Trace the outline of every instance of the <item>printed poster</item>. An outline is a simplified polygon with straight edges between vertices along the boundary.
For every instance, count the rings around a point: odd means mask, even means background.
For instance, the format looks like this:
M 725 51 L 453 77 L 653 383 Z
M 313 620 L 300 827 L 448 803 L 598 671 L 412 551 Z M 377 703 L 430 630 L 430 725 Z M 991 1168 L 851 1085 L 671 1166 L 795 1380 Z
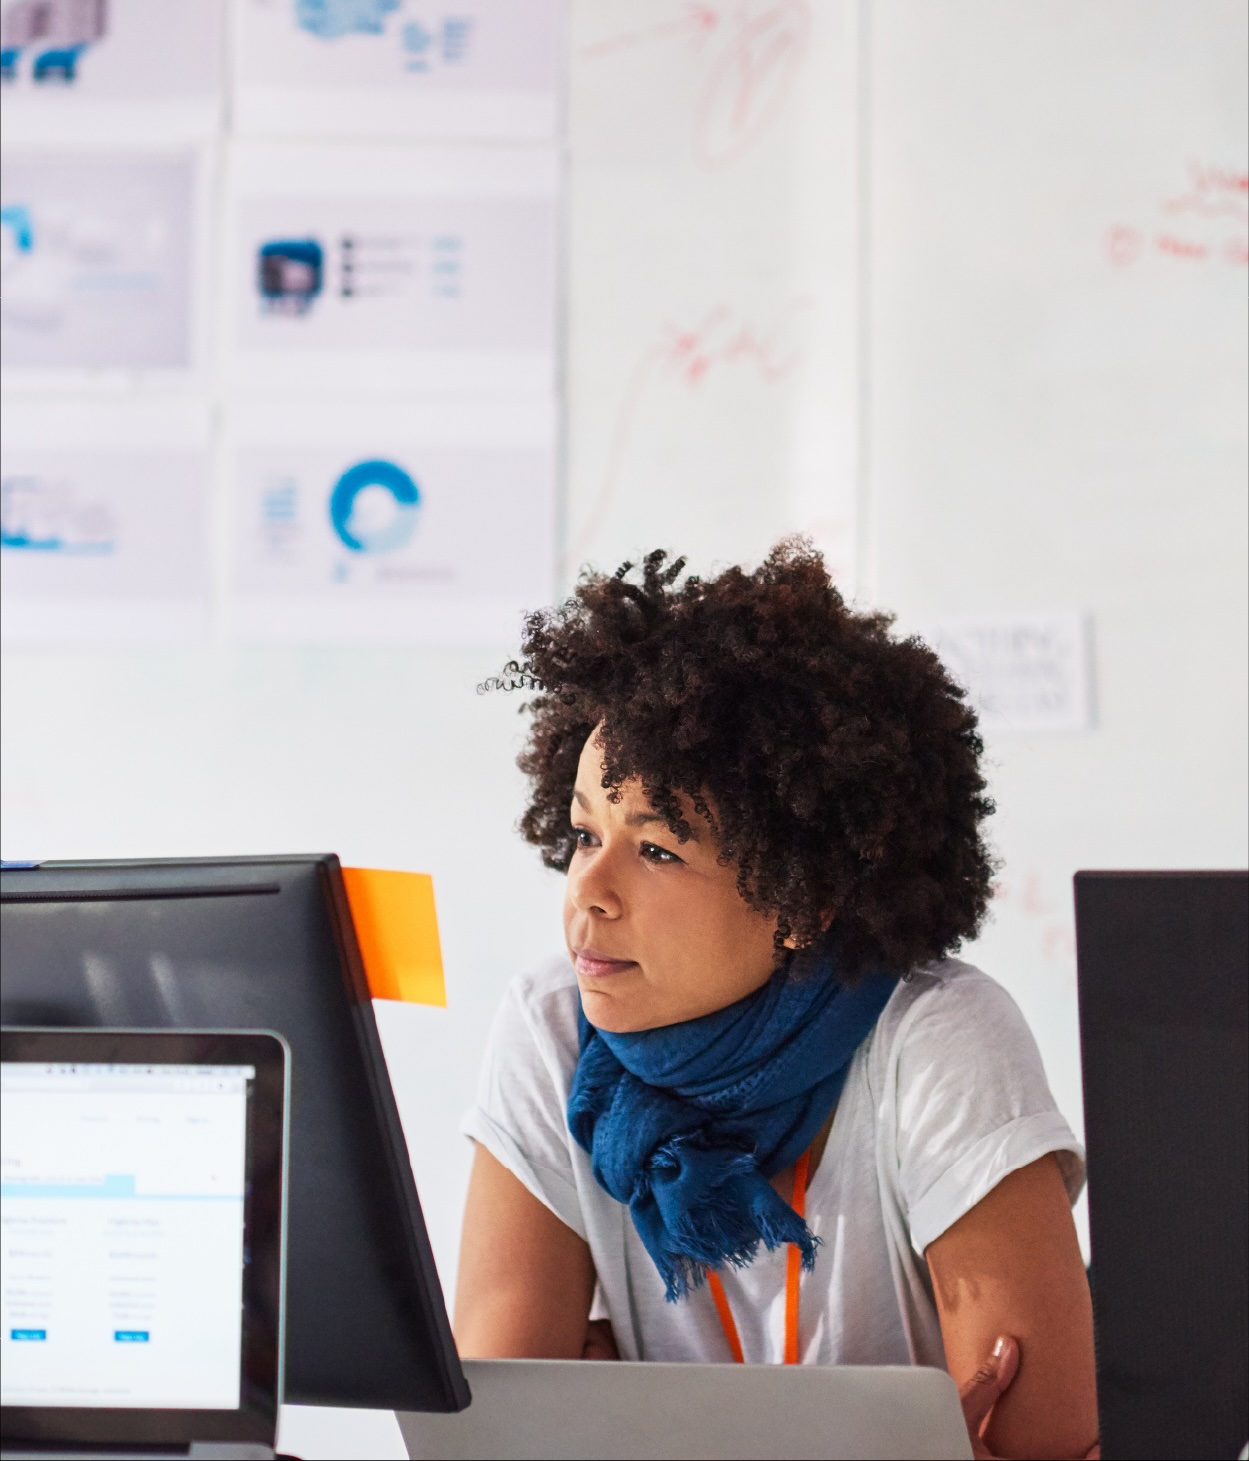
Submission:
M 346 640 L 462 642 L 512 640 L 526 611 L 549 603 L 554 581 L 555 413 L 549 406 L 407 406 L 310 410 L 293 404 L 239 410 L 229 462 L 232 485 L 232 625 L 242 637 L 329 642 Z
M 0 15 L 0 106 L 7 143 L 84 141 L 121 140 L 139 141 L 209 135 L 220 122 L 223 73 L 224 6 L 217 0 L 4 0 Z
M 235 117 L 240 130 L 275 135 L 385 136 L 490 140 L 554 139 L 557 129 L 563 22 L 563 0 L 464 0 L 464 4 L 422 0 L 237 0 Z
M 9 641 L 88 640 L 172 640 L 204 633 L 209 613 L 208 495 L 209 477 L 207 407 L 28 403 L 5 408 L 0 453 L 0 597 L 4 638 Z
M 4 156 L 0 193 L 0 350 L 6 370 L 179 368 L 191 365 L 193 222 L 196 159 L 192 153 L 118 155 L 83 153 L 14 153 Z
M 558 225 L 555 159 L 545 151 L 518 158 L 476 151 L 413 154 L 412 149 L 323 149 L 311 162 L 305 149 L 277 147 L 243 155 L 238 170 L 233 281 L 234 370 L 237 381 L 271 392 L 308 388 L 401 391 L 550 391 L 555 381 Z

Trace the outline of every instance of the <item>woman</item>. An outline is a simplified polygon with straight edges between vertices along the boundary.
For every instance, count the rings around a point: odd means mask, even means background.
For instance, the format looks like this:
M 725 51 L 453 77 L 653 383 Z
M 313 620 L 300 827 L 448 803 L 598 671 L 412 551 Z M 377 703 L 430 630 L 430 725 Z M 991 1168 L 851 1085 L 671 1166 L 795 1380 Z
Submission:
M 799 541 L 780 544 L 758 570 L 681 581 L 682 564 L 653 553 L 639 575 L 585 576 L 564 608 L 529 619 L 523 661 L 509 665 L 504 687 L 534 690 L 531 737 L 520 762 L 533 784 L 521 831 L 567 879 L 564 920 L 569 958 L 512 984 L 493 1028 L 478 1098 L 464 1125 L 476 1148 L 464 1223 L 455 1330 L 465 1355 L 946 1366 L 962 1388 L 977 1455 L 1084 1457 L 1097 1442 L 1090 1300 L 1069 1207 L 1083 1183 L 1082 1151 L 1052 1101 L 1033 1039 L 1009 995 L 983 974 L 948 955 L 981 925 L 993 871 L 979 828 L 988 812 L 974 715 L 931 651 L 890 637 L 887 616 L 851 612 L 829 581 L 819 555 Z

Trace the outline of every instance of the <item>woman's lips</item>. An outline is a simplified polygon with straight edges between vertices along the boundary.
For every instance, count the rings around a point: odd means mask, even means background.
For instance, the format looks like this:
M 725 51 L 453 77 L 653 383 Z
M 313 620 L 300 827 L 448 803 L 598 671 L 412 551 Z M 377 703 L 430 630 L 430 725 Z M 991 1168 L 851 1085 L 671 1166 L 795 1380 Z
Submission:
M 577 975 L 588 978 L 600 978 L 624 972 L 637 966 L 635 961 L 621 960 L 610 958 L 593 950 L 582 949 L 574 951 L 574 964 Z

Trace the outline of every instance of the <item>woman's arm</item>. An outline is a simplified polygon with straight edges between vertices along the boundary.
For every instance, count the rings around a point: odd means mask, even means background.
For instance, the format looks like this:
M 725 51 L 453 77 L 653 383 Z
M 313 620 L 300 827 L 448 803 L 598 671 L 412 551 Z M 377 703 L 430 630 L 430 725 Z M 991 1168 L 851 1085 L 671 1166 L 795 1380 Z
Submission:
M 1084 1457 L 1096 1441 L 1098 1430 L 1090 1295 L 1065 1188 L 1055 1157 L 1049 1155 L 1011 1174 L 927 1248 L 949 1371 L 960 1388 L 972 1379 L 1001 1334 L 1015 1338 L 1021 1356 L 1016 1378 L 994 1408 L 984 1438 L 992 1454 L 1005 1457 Z
M 464 1217 L 453 1328 L 462 1357 L 499 1358 L 581 1358 L 586 1341 L 588 1319 L 595 1283 L 595 1273 L 588 1244 L 561 1221 L 481 1145 L 476 1146 Z

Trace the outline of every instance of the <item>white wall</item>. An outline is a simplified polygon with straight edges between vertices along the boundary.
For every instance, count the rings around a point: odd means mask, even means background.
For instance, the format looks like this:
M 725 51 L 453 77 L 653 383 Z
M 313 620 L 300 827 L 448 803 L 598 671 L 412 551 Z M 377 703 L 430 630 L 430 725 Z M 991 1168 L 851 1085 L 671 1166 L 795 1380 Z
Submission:
M 1213 866 L 1245 863 L 1245 271 L 1220 251 L 1246 231 L 1241 215 L 1161 211 L 1191 187 L 1190 165 L 1245 172 L 1244 14 L 1231 0 L 1167 4 L 884 0 L 858 13 L 836 2 L 706 6 L 716 23 L 704 35 L 677 0 L 578 0 L 570 36 L 566 540 L 605 565 L 657 543 L 690 551 L 700 564 L 759 555 L 779 532 L 805 525 L 828 547 L 844 581 L 918 626 L 944 617 L 1074 609 L 1092 616 L 1097 707 L 1093 730 L 1049 739 L 998 738 L 989 746 L 1005 892 L 973 955 L 1015 992 L 1038 1034 L 1060 1103 L 1080 1120 L 1069 877 L 1078 866 Z M 3 654 L 3 844 L 5 856 L 129 856 L 335 849 L 349 862 L 430 870 L 436 879 L 451 1008 L 384 1010 L 383 1029 L 439 1264 L 450 1287 L 467 1156 L 453 1123 L 471 1094 L 487 1018 L 509 976 L 559 946 L 559 883 L 513 835 L 523 792 L 512 762 L 521 731 L 512 701 L 475 690 L 512 648 L 22 649 Z M 718 86 L 764 20 L 794 61 L 753 74 L 745 138 L 728 127 Z M 1178 259 L 1156 245 L 1165 232 L 1210 241 L 1207 260 Z M 1110 263 L 1113 228 L 1137 231 L 1131 263 Z
M 869 351 L 871 554 L 866 570 L 877 601 L 898 611 L 905 626 L 1066 608 L 1090 615 L 1095 679 L 1093 728 L 1083 735 L 991 738 L 988 763 L 999 810 L 990 831 L 1005 864 L 992 922 L 970 954 L 1014 992 L 1038 1036 L 1059 1103 L 1079 1128 L 1081 1105 L 1070 876 L 1080 867 L 1242 867 L 1246 860 L 1246 294 L 1244 193 L 1221 185 L 1194 186 L 1193 168 L 1245 176 L 1245 10 L 1234 2 L 999 5 L 988 0 L 898 1 L 873 8 L 871 44 Z M 1116 264 L 1119 230 L 1132 230 L 1130 258 Z M 1164 240 L 1210 251 L 1178 258 Z

